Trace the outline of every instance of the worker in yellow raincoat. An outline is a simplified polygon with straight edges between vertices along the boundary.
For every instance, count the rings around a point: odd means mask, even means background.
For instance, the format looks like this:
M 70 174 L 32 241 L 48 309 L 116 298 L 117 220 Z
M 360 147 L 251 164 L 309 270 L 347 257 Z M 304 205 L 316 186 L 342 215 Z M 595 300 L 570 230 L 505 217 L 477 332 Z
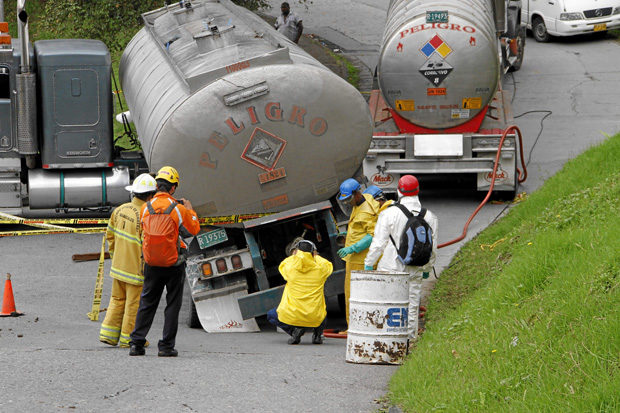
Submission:
M 282 277 L 287 281 L 279 306 L 269 311 L 266 318 L 273 324 L 277 326 L 290 335 L 289 344 L 299 344 L 300 340 L 307 328 L 314 328 L 312 340 L 312 344 L 322 344 L 322 338 L 324 323 L 327 313 L 324 292 L 324 284 L 333 271 L 332 263 L 318 255 L 315 244 L 307 240 L 303 240 L 298 243 L 292 255 L 283 260 L 279 267 Z
M 350 289 L 351 271 L 364 271 L 364 260 L 372 240 L 377 219 L 382 206 L 379 202 L 375 200 L 371 194 L 361 192 L 361 186 L 355 179 L 347 179 L 340 185 L 340 195 L 337 200 L 346 212 L 347 207 L 352 207 L 346 234 L 345 247 L 336 252 L 346 263 L 346 270 L 344 290 L 345 296 L 346 315 L 347 325 L 349 321 L 349 309 Z
M 134 180 L 133 185 L 125 187 L 133 194 L 132 201 L 124 204 L 115 209 L 110 219 L 106 232 L 108 247 L 112 260 L 110 275 L 113 279 L 111 297 L 106 316 L 101 326 L 99 340 L 104 343 L 115 347 L 120 341 L 120 347 L 129 347 L 130 335 L 134 327 L 144 282 L 142 257 L 142 248 L 140 218 L 140 209 L 144 203 L 152 198 L 156 192 L 156 180 L 148 174 L 142 174 Z

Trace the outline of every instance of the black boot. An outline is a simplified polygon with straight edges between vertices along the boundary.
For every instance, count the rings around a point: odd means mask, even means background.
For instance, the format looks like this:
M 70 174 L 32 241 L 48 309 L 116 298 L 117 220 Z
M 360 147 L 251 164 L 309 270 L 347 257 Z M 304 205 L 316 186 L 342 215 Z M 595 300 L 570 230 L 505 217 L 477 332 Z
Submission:
M 299 344 L 300 342 L 301 337 L 305 334 L 305 328 L 303 328 L 295 327 L 291 335 L 291 337 L 288 341 L 288 344 Z
M 324 329 L 316 327 L 318 328 L 314 328 L 314 330 L 312 338 L 312 343 L 315 344 L 322 344 L 323 342 L 322 333 L 323 335 L 323 330 Z
M 130 343 L 130 350 L 129 355 L 132 356 L 144 356 L 145 354 L 145 350 L 143 345 L 139 345 L 134 343 Z

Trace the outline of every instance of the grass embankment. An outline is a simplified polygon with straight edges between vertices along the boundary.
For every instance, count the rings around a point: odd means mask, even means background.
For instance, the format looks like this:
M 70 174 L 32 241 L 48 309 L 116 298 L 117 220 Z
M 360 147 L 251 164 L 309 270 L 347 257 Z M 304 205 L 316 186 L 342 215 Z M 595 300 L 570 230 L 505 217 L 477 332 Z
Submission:
M 461 249 L 450 268 L 444 271 L 429 301 L 427 327 L 416 348 L 392 379 L 389 386 L 391 402 L 409 411 L 530 411 L 553 412 L 620 411 L 620 202 L 620 133 L 571 161 L 554 177 L 497 223 L 485 230 Z

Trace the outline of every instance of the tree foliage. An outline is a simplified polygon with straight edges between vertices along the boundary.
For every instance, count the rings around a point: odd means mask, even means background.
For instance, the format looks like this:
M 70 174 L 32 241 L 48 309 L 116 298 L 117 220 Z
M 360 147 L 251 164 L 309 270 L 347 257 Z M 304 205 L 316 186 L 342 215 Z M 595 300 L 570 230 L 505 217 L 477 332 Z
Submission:
M 164 6 L 164 0 L 27 0 L 26 9 L 30 16 L 30 25 L 34 32 L 33 40 L 57 38 L 75 38 L 98 39 L 104 42 L 112 52 L 122 51 L 129 41 L 142 26 L 141 14 Z M 272 7 L 268 0 L 232 0 L 236 4 L 251 10 L 267 9 Z M 10 21 L 15 15 L 16 0 L 5 0 L 5 18 Z M 305 5 L 313 3 L 309 0 L 292 0 Z M 276 0 L 278 7 L 280 0 Z
M 67 33 L 71 33 L 71 37 L 103 40 L 111 51 L 122 50 L 141 26 L 141 14 L 154 9 L 161 7 L 161 1 L 149 0 L 56 0 L 45 2 L 45 13 L 42 17 L 41 28 L 49 37 L 56 38 L 66 36 Z

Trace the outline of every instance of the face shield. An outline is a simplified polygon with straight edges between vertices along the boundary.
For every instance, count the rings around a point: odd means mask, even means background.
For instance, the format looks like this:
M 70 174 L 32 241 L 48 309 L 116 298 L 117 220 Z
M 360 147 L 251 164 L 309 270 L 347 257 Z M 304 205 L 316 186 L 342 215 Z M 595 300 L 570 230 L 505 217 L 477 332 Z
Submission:
M 355 199 L 354 195 L 355 193 L 352 194 L 342 199 L 341 200 L 339 196 L 337 200 L 337 201 L 340 208 L 343 213 L 347 216 L 351 216 L 352 210 L 355 205 Z

